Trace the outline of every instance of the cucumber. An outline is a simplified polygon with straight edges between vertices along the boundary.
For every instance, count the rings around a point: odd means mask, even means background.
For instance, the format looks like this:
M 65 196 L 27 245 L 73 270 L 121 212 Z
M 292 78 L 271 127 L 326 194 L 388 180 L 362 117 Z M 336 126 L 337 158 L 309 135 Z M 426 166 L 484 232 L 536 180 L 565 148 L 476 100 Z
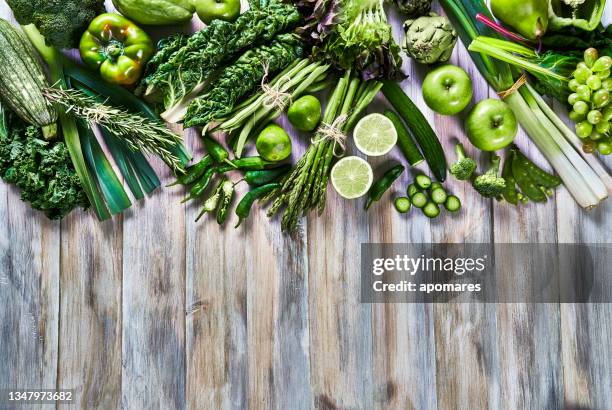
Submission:
M 411 166 L 416 166 L 425 160 L 414 141 L 413 141 L 400 117 L 394 112 L 390 110 L 386 110 L 384 115 L 391 120 L 398 134 L 398 142 L 397 144 Z
M 44 70 L 39 61 L 35 50 L 23 33 L 4 19 L 0 19 L 0 95 L 5 103 L 23 120 L 28 123 L 42 128 L 44 137 L 52 140 L 57 134 L 57 123 L 58 116 L 56 111 L 48 105 L 43 93 L 43 89 L 49 86 Z
M 423 155 L 436 179 L 441 182 L 445 181 L 447 174 L 447 163 L 442 146 L 431 126 L 418 108 L 404 92 L 397 83 L 390 81 L 384 81 L 384 85 L 382 91 L 387 99 L 408 126 L 421 148 Z

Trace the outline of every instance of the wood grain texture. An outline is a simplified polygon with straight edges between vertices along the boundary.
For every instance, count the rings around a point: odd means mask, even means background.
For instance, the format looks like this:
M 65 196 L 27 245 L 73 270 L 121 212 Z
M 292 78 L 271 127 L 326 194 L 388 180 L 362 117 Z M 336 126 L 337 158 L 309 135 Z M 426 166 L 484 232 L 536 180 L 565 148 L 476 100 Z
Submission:
M 463 212 L 431 221 L 417 212 L 402 217 L 389 204 L 394 195 L 402 195 L 412 177 L 407 171 L 383 200 L 365 214 L 360 201 L 342 201 L 330 188 L 327 208 L 321 218 L 309 214 L 295 235 L 282 234 L 278 222 L 270 222 L 257 206 L 245 226 L 219 228 L 212 217 L 194 224 L 200 204 L 180 206 L 183 188 L 165 188 L 111 223 L 100 223 L 89 213 L 77 211 L 61 223 L 50 222 L 21 202 L 17 190 L 0 182 L 0 261 L 0 388 L 74 388 L 78 408 L 265 409 L 507 409 L 608 408 L 612 398 L 612 333 L 610 304 L 562 305 L 491 304 L 449 305 L 360 304 L 360 244 L 367 242 L 511 242 L 610 243 L 611 203 L 589 214 L 579 209 L 563 188 L 547 204 L 515 208 L 478 197 L 468 185 L 449 179 L 446 186 L 463 200 Z M 462 129 L 463 116 L 452 118 L 435 115 L 423 104 L 419 85 L 428 69 L 405 61 L 405 70 L 411 77 L 402 84 L 440 135 L 451 162 L 454 137 L 465 141 Z M 494 95 L 472 65 L 464 48 L 459 46 L 451 61 L 467 69 L 474 81 L 475 101 Z M 303 153 L 310 136 L 294 132 L 284 118 L 281 123 L 295 135 L 296 157 Z M 522 133 L 517 144 L 540 164 L 547 164 Z M 186 143 L 198 156 L 202 153 L 197 132 L 185 132 Z M 397 36 L 401 35 L 401 17 L 391 11 L 390 18 Z M 385 160 L 370 159 L 378 176 L 389 166 Z M 369 110 L 379 112 L 388 105 L 380 96 Z M 165 182 L 171 180 L 163 164 L 155 163 Z M 11 16 L 5 2 L 0 0 L 0 16 Z M 236 202 L 248 187 L 241 183 Z M 609 1 L 606 21 L 612 20 Z M 486 167 L 487 155 L 477 158 Z M 170 30 L 155 32 L 157 38 Z

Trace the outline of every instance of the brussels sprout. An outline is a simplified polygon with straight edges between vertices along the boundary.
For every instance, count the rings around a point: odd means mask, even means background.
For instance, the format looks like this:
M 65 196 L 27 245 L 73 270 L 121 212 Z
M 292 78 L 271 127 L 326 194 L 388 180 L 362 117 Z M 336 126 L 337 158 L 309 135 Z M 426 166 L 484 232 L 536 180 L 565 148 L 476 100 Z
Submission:
M 404 24 L 404 28 L 406 35 L 403 46 L 407 54 L 418 62 L 425 64 L 432 64 L 440 62 L 447 62 L 451 56 L 457 40 L 457 32 L 455 31 L 447 18 L 431 12 L 428 16 L 421 17 L 414 20 L 407 20 Z

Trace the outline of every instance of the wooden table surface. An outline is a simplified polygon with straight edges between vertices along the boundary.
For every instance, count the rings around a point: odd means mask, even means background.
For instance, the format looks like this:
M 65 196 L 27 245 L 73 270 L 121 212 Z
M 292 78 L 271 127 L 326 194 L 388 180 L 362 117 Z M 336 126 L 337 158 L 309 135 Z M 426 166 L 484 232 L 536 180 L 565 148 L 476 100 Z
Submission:
M 0 338 L 0 388 L 75 389 L 76 404 L 81 408 L 178 409 L 182 408 L 323 409 L 558 409 L 562 408 L 605 409 L 612 403 L 612 305 L 608 304 L 436 304 L 360 304 L 360 244 L 366 242 L 611 242 L 612 201 L 590 213 L 581 211 L 563 187 L 547 204 L 517 208 L 478 197 L 468 185 L 450 179 L 448 185 L 465 203 L 462 213 L 430 221 L 421 215 L 399 216 L 386 198 L 367 214 L 361 211 L 362 202 L 342 201 L 330 188 L 328 208 L 322 218 L 307 217 L 296 235 L 287 236 L 258 209 L 242 229 L 220 228 L 212 221 L 193 223 L 198 208 L 181 205 L 182 189 L 164 189 L 111 222 L 99 223 L 91 213 L 75 212 L 61 222 L 51 222 L 21 202 L 16 189 L 0 182 Z M 403 86 L 428 116 L 451 154 L 453 136 L 465 140 L 460 120 L 433 115 L 422 102 L 419 85 L 427 70 L 406 60 L 405 68 L 410 77 Z M 466 68 L 474 80 L 476 100 L 494 96 L 471 63 L 463 47 L 458 47 L 452 62 Z M 538 161 L 542 158 L 522 134 L 517 143 Z M 185 133 L 189 148 L 198 149 L 195 131 Z M 6 3 L 0 0 L 0 16 L 11 16 Z M 401 32 L 400 18 L 391 13 L 397 35 Z M 405 189 L 407 176 L 395 188 Z M 370 111 L 380 111 L 382 99 Z M 163 166 L 156 167 L 169 180 Z

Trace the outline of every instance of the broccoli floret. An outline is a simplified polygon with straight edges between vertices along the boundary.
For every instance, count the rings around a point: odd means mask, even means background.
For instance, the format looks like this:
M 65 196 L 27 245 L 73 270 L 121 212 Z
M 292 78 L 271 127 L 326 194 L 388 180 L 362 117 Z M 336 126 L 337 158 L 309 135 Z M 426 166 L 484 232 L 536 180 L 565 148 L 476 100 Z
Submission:
M 486 173 L 475 178 L 473 185 L 480 195 L 487 198 L 495 198 L 502 194 L 502 193 L 505 188 L 506 184 L 504 179 L 498 175 L 500 168 L 500 156 L 495 156 L 492 160 L 493 166 Z
M 456 163 L 451 166 L 450 170 L 451 174 L 455 176 L 456 179 L 463 181 L 470 179 L 477 167 L 476 162 L 465 154 L 464 146 L 460 142 L 455 148 L 458 159 Z
M 105 11 L 103 0 L 6 0 L 13 11 L 16 19 L 22 25 L 34 24 L 45 38 L 48 44 L 60 49 L 69 49 L 78 47 L 82 35 L 94 18 Z

